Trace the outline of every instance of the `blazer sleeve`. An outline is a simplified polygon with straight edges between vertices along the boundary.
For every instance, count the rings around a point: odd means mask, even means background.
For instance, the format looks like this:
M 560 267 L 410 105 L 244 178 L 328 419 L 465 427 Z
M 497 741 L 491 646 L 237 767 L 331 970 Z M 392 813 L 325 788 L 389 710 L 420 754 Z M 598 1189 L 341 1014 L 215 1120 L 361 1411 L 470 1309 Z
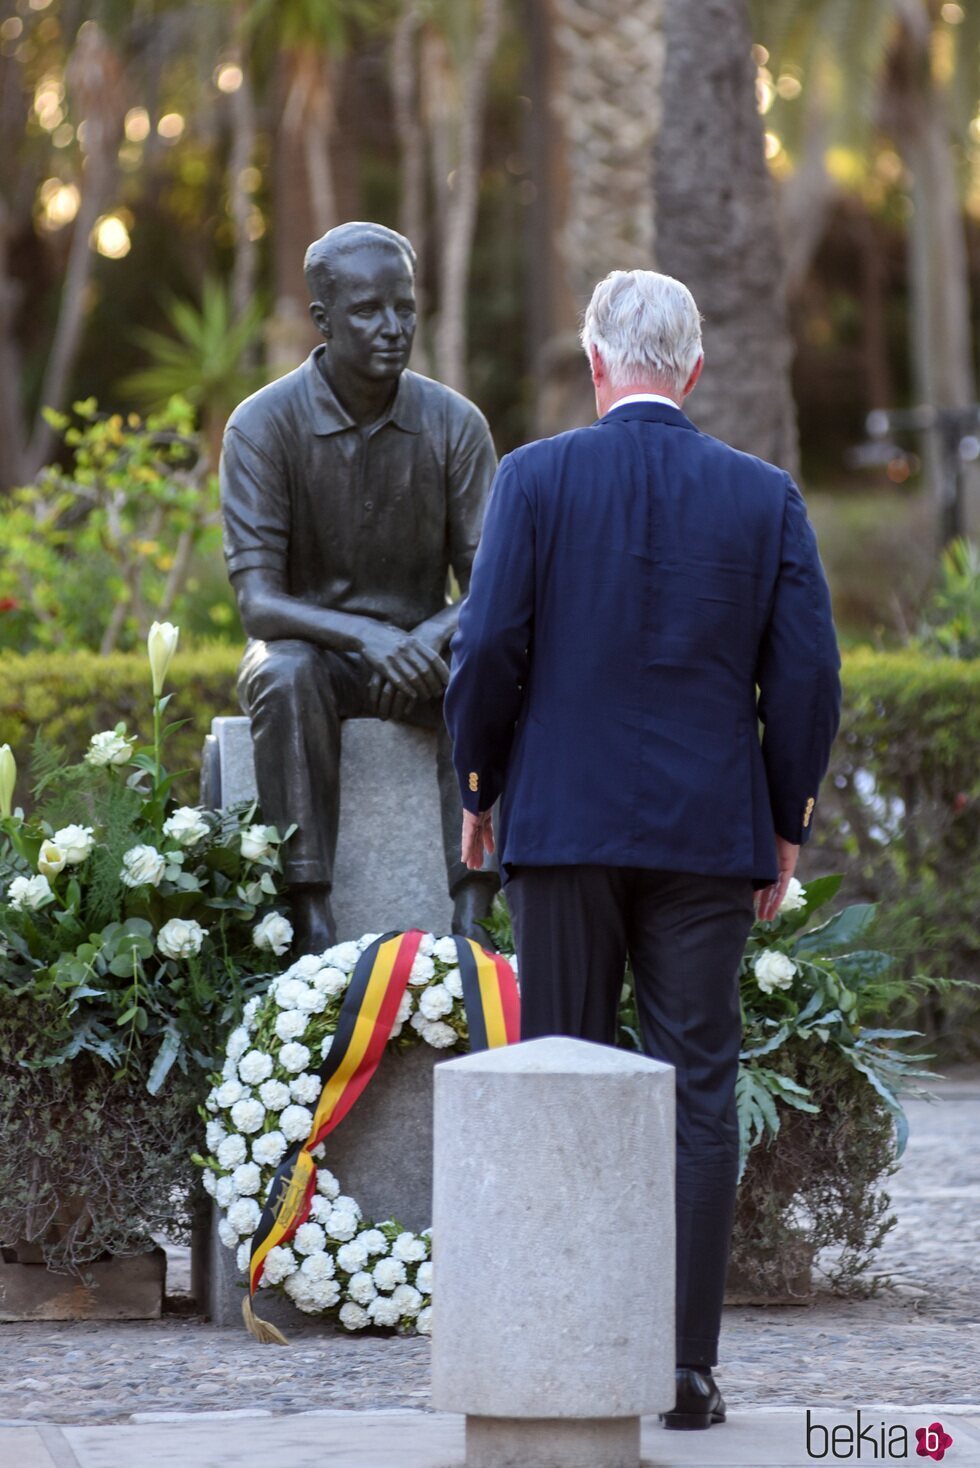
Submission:
M 474 813 L 490 809 L 502 790 L 529 664 L 534 602 L 534 516 L 512 456 L 502 459 L 490 491 L 484 526 L 474 561 L 468 596 L 462 605 L 457 632 L 452 642 L 451 674 L 444 701 L 445 718 L 453 743 L 453 758 L 464 808 Z
M 831 747 L 839 725 L 841 705 L 840 659 L 832 616 L 829 591 L 802 496 L 788 475 L 783 524 L 780 565 L 767 623 L 760 646 L 755 679 L 759 687 L 758 714 L 764 726 L 762 750 L 776 835 L 795 844 L 805 844 L 812 833 L 812 818 L 821 782 L 828 768 Z

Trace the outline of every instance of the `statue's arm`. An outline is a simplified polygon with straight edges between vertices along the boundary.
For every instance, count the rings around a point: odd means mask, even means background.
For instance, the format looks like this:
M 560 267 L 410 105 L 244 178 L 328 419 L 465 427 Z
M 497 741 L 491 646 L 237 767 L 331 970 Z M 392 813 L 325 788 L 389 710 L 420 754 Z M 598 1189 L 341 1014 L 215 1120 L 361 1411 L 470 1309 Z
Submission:
M 436 652 L 406 631 L 372 618 L 318 606 L 288 594 L 282 573 L 267 567 L 255 567 L 235 572 L 231 577 L 245 634 L 264 641 L 295 638 L 340 652 L 352 652 L 362 657 L 380 679 L 411 699 L 440 696 L 448 677 L 448 669 Z

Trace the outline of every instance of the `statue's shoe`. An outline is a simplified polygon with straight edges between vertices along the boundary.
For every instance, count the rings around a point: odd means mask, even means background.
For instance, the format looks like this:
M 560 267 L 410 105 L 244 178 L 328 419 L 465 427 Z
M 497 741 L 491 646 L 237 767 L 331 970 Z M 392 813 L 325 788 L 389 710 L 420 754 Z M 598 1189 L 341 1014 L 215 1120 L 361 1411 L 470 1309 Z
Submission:
M 726 1420 L 726 1405 L 709 1369 L 697 1370 L 687 1367 L 677 1367 L 676 1372 L 676 1396 L 674 1410 L 661 1414 L 665 1427 L 673 1429 L 688 1430 L 704 1429 Z

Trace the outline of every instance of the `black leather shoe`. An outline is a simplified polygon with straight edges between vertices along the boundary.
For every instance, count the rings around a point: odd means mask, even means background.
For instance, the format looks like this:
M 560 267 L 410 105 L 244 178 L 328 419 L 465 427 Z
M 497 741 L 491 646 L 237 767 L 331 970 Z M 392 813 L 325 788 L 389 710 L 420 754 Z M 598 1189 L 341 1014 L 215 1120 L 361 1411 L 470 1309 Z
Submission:
M 674 1410 L 661 1414 L 665 1428 L 687 1430 L 705 1429 L 714 1424 L 726 1421 L 726 1405 L 708 1367 L 703 1371 L 680 1366 L 676 1371 L 676 1398 Z

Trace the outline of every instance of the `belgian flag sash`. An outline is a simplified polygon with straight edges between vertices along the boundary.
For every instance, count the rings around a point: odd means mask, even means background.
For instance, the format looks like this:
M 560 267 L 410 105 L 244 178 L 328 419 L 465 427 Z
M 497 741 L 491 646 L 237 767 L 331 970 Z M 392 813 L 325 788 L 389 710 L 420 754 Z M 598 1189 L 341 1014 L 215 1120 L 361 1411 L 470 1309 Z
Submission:
M 262 1278 L 265 1258 L 274 1247 L 287 1244 L 308 1218 L 316 1186 L 316 1163 L 311 1153 L 346 1116 L 375 1073 L 392 1030 L 423 935 L 419 929 L 381 935 L 360 955 L 342 1004 L 332 1044 L 319 1069 L 321 1091 L 308 1138 L 291 1149 L 277 1169 L 252 1244 L 249 1268 L 249 1292 L 243 1301 L 243 1317 L 250 1332 L 261 1342 L 288 1343 L 277 1328 L 255 1316 L 250 1302 Z M 513 970 L 503 957 L 489 953 L 473 940 L 454 934 L 472 1052 L 519 1041 L 519 998 Z

